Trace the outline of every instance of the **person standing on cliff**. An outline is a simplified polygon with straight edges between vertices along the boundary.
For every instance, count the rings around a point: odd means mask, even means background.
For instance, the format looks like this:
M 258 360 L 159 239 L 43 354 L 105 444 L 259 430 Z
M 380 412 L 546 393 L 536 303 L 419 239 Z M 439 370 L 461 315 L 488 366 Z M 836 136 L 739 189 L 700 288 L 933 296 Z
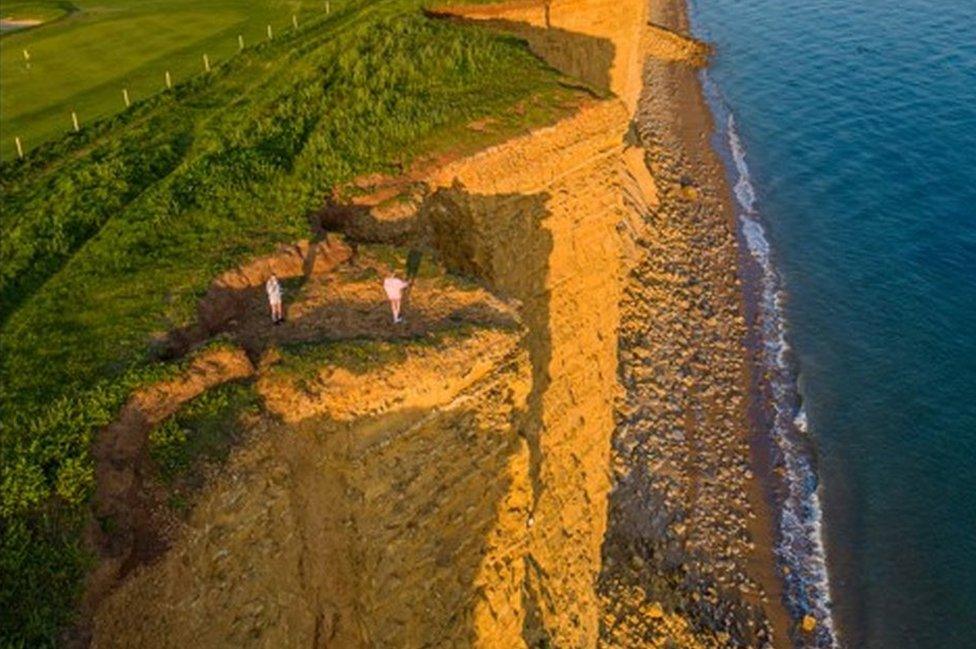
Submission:
M 281 285 L 275 273 L 273 271 L 265 285 L 270 307 L 272 323 L 276 325 L 281 323 L 284 319 L 283 315 L 282 300 L 282 290 Z
M 392 274 L 384 280 L 383 287 L 390 303 L 394 323 L 400 323 L 404 321 L 400 316 L 402 301 L 404 293 L 411 285 L 413 281 L 404 281 Z

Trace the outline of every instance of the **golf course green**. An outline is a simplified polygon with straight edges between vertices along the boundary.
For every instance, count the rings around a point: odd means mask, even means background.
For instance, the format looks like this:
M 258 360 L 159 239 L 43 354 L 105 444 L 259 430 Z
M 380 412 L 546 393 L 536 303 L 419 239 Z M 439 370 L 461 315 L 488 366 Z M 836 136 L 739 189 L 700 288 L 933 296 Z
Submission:
M 273 34 L 292 28 L 293 15 L 299 20 L 327 11 L 325 1 L 312 3 L 299 0 L 150 0 L 137 2 L 129 0 L 6 0 L 0 7 L 0 16 L 6 21 L 41 20 L 39 25 L 0 36 L 0 121 L 3 137 L 0 146 L 0 159 L 8 160 L 16 155 L 14 137 L 19 137 L 25 152 L 72 129 L 72 111 L 82 125 L 125 109 L 124 88 L 133 103 L 164 90 L 167 70 L 174 84 L 204 72 L 203 54 L 207 55 L 213 68 L 239 51 L 239 35 L 248 46 L 266 39 L 269 23 Z

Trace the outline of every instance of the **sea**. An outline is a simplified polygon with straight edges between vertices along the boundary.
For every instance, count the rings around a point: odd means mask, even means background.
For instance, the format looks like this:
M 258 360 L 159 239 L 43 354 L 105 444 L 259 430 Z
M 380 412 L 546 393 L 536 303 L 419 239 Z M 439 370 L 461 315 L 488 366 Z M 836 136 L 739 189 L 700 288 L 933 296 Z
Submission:
M 796 646 L 886 649 L 976 649 L 976 0 L 688 0 L 693 33 L 714 45 L 713 61 L 701 78 L 717 124 L 714 143 L 726 163 L 735 203 L 749 299 L 766 411 L 760 428 L 783 486 L 776 502 L 776 557 L 785 580 L 784 598 L 795 619 L 810 614 L 818 621 L 814 633 L 793 632 Z

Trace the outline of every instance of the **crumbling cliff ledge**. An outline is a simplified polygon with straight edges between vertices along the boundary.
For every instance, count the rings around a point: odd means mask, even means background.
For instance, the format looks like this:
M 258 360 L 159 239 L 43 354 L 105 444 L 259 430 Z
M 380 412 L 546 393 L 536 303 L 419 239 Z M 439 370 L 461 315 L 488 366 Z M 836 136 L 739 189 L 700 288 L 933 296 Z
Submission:
M 694 74 L 704 50 L 684 36 L 677 2 L 564 0 L 550 3 L 518 3 L 450 12 L 520 34 L 543 58 L 606 93 L 581 105 L 574 116 L 424 174 L 423 189 L 394 215 L 374 215 L 366 205 L 335 213 L 330 226 L 342 229 L 343 214 L 356 214 L 355 233 L 419 245 L 457 274 L 475 278 L 490 292 L 476 298 L 511 323 L 480 320 L 430 348 L 405 337 L 366 354 L 388 359 L 382 366 L 346 367 L 327 354 L 295 373 L 256 333 L 243 342 L 256 358 L 258 385 L 270 414 L 192 511 L 186 532 L 157 563 L 140 569 L 97 611 L 95 645 L 110 646 L 120 637 L 135 646 L 256 646 L 715 647 L 783 645 L 774 580 L 765 577 L 764 519 L 751 490 L 744 404 L 743 330 L 728 190 L 708 143 L 709 121 Z M 324 301 L 295 311 L 308 319 L 295 330 L 305 343 L 335 342 L 335 324 L 374 316 L 364 289 L 355 278 L 309 290 Z
M 532 374 L 522 342 L 525 331 L 514 309 L 477 286 L 422 269 L 406 328 L 390 327 L 388 310 L 377 291 L 377 279 L 390 269 L 365 249 L 357 262 L 311 278 L 292 297 L 287 325 L 258 327 L 249 308 L 225 323 L 220 350 L 238 343 L 254 358 L 253 367 L 239 347 L 235 353 L 250 371 L 232 376 L 250 378 L 263 403 L 263 415 L 240 422 L 244 442 L 196 496 L 185 520 L 151 561 L 135 565 L 113 590 L 101 593 L 94 613 L 92 643 L 95 647 L 276 646 L 350 647 L 472 644 L 478 638 L 487 646 L 508 646 L 520 636 L 519 594 L 523 578 L 529 501 L 528 448 L 519 434 Z M 216 384 L 227 379 L 223 366 L 192 364 L 183 376 L 148 391 L 169 394 L 168 386 Z M 147 430 L 127 428 L 123 436 L 129 444 L 144 442 Z M 149 428 L 179 407 L 174 404 L 146 421 Z

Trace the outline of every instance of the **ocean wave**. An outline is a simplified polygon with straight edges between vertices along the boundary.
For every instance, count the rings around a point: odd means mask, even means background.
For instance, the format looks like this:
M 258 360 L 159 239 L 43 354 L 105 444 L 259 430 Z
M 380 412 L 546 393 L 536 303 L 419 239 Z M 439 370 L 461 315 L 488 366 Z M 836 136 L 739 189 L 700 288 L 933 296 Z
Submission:
M 783 572 L 787 607 L 795 620 L 810 614 L 819 621 L 814 634 L 793 640 L 808 646 L 833 649 L 840 646 L 831 611 L 830 586 L 823 535 L 823 520 L 816 468 L 811 451 L 806 413 L 802 407 L 797 381 L 798 371 L 791 359 L 784 308 L 786 293 L 780 276 L 773 261 L 771 246 L 757 208 L 757 194 L 749 172 L 744 145 L 737 129 L 734 115 L 707 74 L 703 72 L 703 84 L 725 140 L 718 143 L 726 155 L 733 177 L 733 189 L 738 207 L 736 214 L 742 240 L 760 272 L 756 288 L 757 320 L 765 382 L 763 388 L 770 396 L 771 421 L 768 434 L 775 447 L 775 462 L 782 470 L 786 492 L 779 506 L 778 532 L 775 553 Z

